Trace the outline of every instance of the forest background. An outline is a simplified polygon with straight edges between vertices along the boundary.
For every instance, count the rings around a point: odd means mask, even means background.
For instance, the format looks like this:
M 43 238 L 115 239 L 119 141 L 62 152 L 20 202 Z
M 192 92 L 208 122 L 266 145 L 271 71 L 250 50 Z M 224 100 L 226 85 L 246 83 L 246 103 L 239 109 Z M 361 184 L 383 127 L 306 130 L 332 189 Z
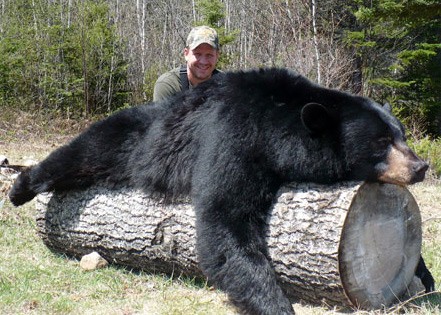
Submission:
M 371 97 L 382 103 L 388 102 L 413 135 L 428 140 L 437 139 L 441 134 L 441 6 L 438 0 L 358 0 L 352 1 L 308 0 L 107 0 L 0 0 L 0 107 L 31 112 L 42 112 L 75 119 L 109 114 L 119 109 L 151 101 L 154 81 L 162 73 L 184 62 L 182 55 L 186 37 L 192 26 L 203 24 L 211 25 L 219 31 L 222 47 L 222 57 L 218 68 L 232 70 L 274 66 L 290 68 L 327 87 L 336 88 Z

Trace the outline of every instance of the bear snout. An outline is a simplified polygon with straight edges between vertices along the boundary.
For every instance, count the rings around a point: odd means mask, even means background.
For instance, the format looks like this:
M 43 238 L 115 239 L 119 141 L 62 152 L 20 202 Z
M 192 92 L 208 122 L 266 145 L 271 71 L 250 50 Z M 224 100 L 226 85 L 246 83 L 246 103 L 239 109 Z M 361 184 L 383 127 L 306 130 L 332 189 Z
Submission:
M 413 168 L 412 166 L 413 172 L 413 177 L 411 181 L 411 185 L 412 184 L 423 181 L 425 177 L 425 174 L 429 167 L 429 165 L 425 162 L 421 160 L 419 161 L 414 163 Z
M 382 182 L 401 185 L 408 185 L 423 181 L 425 177 L 425 174 L 428 168 L 428 164 L 420 159 L 407 145 L 401 144 L 393 145 L 388 154 L 387 159 L 387 168 L 382 172 L 378 178 Z

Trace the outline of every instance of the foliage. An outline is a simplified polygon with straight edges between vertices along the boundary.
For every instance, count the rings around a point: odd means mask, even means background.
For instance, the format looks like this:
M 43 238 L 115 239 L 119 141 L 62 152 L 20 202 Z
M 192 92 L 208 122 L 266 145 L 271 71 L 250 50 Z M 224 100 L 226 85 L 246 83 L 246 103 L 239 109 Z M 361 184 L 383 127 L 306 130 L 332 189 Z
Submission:
M 152 64 L 149 69 L 148 68 L 145 72 L 144 81 L 145 82 L 144 86 L 144 90 L 146 97 L 145 96 L 145 101 L 152 101 L 153 99 L 154 86 L 158 77 L 157 73 L 161 73 L 167 71 L 166 69 L 160 69 L 156 64 Z M 143 100 L 139 100 L 135 103 L 143 103 Z
M 126 71 L 126 62 L 118 47 L 123 43 L 117 38 L 115 27 L 108 18 L 109 10 L 107 3 L 102 1 L 85 1 L 77 10 L 79 24 L 74 24 L 69 30 L 70 39 L 68 42 L 75 44 L 69 53 L 72 69 L 78 78 L 81 78 L 84 109 L 85 114 L 94 113 L 110 112 L 124 105 L 127 94 L 124 90 Z
M 98 112 L 109 112 L 123 105 L 127 96 L 124 90 L 126 62 L 117 47 L 123 43 L 116 36 L 115 27 L 108 22 L 109 8 L 105 1 L 83 1 L 67 13 L 72 16 L 72 21 L 68 23 L 62 14 L 67 14 L 61 5 L 51 4 L 43 0 L 34 2 L 35 6 L 25 5 L 20 1 L 9 4 L 16 14 L 8 16 L 8 23 L 3 23 L 0 41 L 0 52 L 3 57 L 0 62 L 0 100 L 3 105 L 20 98 L 31 109 L 40 109 L 66 113 L 70 116 L 86 115 Z
M 363 63 L 364 78 L 369 84 L 366 93 L 389 102 L 395 107 L 401 119 L 405 121 L 420 121 L 422 129 L 431 134 L 438 134 L 441 130 L 441 96 L 439 92 L 441 88 L 441 26 L 439 19 L 441 8 L 437 0 L 385 0 L 367 1 L 359 0 L 353 10 L 359 26 L 355 29 L 351 29 L 346 32 L 346 43 L 355 48 Z
M 225 7 L 221 1 L 217 0 L 211 1 L 213 0 L 196 0 L 196 8 L 201 15 L 203 19 L 200 21 L 201 25 L 208 25 L 212 27 L 219 27 L 220 21 L 225 18 Z
M 428 162 L 432 171 L 436 176 L 437 178 L 441 178 L 441 138 L 433 139 L 432 140 L 429 136 L 425 136 L 419 139 L 414 139 L 410 141 L 410 146 L 414 151 L 420 157 Z

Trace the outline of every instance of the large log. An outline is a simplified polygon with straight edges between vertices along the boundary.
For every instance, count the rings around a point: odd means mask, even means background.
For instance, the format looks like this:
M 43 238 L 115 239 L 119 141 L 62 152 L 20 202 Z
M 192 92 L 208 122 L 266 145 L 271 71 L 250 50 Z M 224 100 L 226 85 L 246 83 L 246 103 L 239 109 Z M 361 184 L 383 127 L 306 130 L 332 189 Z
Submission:
M 270 253 L 277 275 L 288 296 L 315 304 L 324 302 L 330 305 L 349 306 L 368 309 L 390 306 L 408 292 L 421 251 L 421 219 L 418 207 L 413 197 L 406 188 L 389 184 L 345 183 L 332 186 L 324 186 L 312 184 L 292 184 L 280 190 L 269 221 L 268 244 Z M 109 189 L 103 186 L 95 186 L 86 190 L 40 195 L 37 200 L 37 225 L 39 233 L 48 247 L 56 251 L 78 257 L 96 250 L 110 262 L 142 270 L 199 277 L 203 275 L 198 267 L 195 246 L 195 218 L 191 205 L 185 201 L 170 205 L 159 199 L 152 198 L 141 191 L 125 188 Z

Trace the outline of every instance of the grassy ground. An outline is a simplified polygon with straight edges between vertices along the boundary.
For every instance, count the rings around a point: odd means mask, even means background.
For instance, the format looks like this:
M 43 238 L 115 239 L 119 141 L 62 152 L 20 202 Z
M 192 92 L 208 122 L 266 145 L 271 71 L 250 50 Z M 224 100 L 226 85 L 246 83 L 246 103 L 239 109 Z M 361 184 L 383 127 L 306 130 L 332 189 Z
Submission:
M 165 276 L 134 272 L 113 266 L 91 272 L 85 272 L 80 269 L 78 261 L 73 260 L 52 252 L 45 247 L 36 233 L 33 202 L 16 209 L 6 200 L 7 186 L 0 183 L 0 230 L 0 310 L 0 314 L 206 314 L 234 314 L 234 309 L 230 307 L 224 294 L 204 285 L 185 278 L 171 279 Z M 0 155 L 6 155 L 12 164 L 22 164 L 26 159 L 41 160 L 52 150 L 69 139 L 87 125 L 87 121 L 80 124 L 76 122 L 57 120 L 46 120 L 40 117 L 14 113 L 3 113 L 0 117 Z M 416 185 L 411 188 L 420 206 L 424 222 L 423 227 L 424 233 L 423 254 L 427 264 L 437 281 L 437 289 L 440 290 L 441 272 L 441 184 L 433 180 L 426 183 Z M 439 293 L 418 299 L 394 309 L 376 312 L 354 312 L 358 314 L 441 314 L 441 298 Z M 295 304 L 297 314 L 341 314 L 336 310 L 330 310 L 323 307 Z

